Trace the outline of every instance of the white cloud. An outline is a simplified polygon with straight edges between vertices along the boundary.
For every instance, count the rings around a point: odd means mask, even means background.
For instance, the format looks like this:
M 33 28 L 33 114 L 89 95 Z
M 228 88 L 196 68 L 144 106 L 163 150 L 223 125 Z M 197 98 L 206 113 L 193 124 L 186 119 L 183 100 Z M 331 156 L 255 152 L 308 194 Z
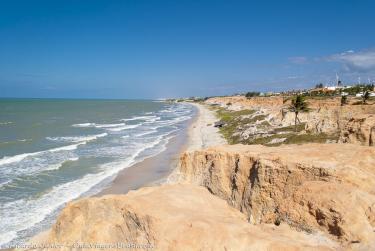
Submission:
M 333 55 L 328 58 L 331 61 L 342 62 L 346 70 L 350 71 L 363 72 L 367 72 L 375 70 L 375 50 L 368 50 L 359 52 L 355 52 L 351 50 L 338 54 Z
M 288 76 L 287 79 L 300 79 L 304 77 L 301 76 Z
M 293 63 L 296 64 L 303 64 L 307 62 L 307 58 L 305 57 L 299 56 L 297 57 L 289 57 L 288 60 Z

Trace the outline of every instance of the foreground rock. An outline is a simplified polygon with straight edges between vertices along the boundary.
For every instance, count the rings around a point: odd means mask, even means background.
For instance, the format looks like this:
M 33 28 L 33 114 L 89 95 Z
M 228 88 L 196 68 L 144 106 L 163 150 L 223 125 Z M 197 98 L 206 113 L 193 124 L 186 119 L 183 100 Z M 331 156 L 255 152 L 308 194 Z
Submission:
M 117 243 L 130 244 L 136 244 L 142 248 L 152 247 L 157 250 L 332 250 L 336 247 L 334 242 L 318 234 L 313 235 L 295 231 L 285 224 L 278 227 L 271 225 L 255 226 L 246 222 L 246 216 L 230 206 L 223 200 L 209 193 L 206 188 L 190 185 L 183 185 L 165 185 L 158 187 L 143 188 L 139 190 L 130 192 L 126 195 L 110 195 L 98 198 L 90 198 L 71 203 L 63 210 L 54 226 L 40 242 L 45 243 L 61 244 L 78 247 L 75 243 L 100 245 Z
M 225 146 L 199 151 L 184 154 L 181 158 L 180 171 L 187 182 L 207 187 L 211 193 L 224 199 L 231 205 L 247 215 L 250 222 L 255 224 L 266 223 L 286 223 L 296 229 L 311 233 L 322 231 L 331 238 L 340 241 L 343 247 L 367 250 L 375 250 L 375 148 L 346 144 L 309 144 L 307 145 L 286 145 L 275 148 L 257 145 L 247 146 L 241 145 Z

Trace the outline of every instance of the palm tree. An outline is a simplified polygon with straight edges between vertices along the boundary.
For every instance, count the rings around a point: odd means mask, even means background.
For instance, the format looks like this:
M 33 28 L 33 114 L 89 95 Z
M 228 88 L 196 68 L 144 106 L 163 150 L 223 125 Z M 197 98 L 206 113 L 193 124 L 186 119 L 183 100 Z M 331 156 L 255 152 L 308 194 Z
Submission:
M 369 99 L 370 95 L 369 91 L 365 91 L 365 92 L 362 96 L 362 100 L 363 104 L 366 104 L 368 99 Z
M 346 105 L 348 101 L 347 102 L 347 97 L 348 96 L 344 95 L 342 96 L 341 97 L 341 106 L 342 106 Z
M 298 115 L 300 112 L 308 112 L 309 110 L 308 104 L 305 100 L 305 98 L 301 95 L 297 95 L 293 97 L 291 101 L 291 106 L 290 104 L 289 109 L 290 111 L 295 113 L 295 131 L 297 131 L 297 120 L 299 124 L 300 122 Z

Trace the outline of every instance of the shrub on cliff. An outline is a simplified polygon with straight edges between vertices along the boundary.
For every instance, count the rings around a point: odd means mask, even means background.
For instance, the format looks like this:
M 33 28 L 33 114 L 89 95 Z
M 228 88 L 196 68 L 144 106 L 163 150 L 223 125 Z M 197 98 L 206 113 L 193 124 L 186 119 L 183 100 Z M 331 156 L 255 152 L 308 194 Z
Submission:
M 362 96 L 362 100 L 363 104 L 366 104 L 368 99 L 370 98 L 370 94 L 369 91 L 365 91 L 365 92 Z
M 248 98 L 255 97 L 260 95 L 260 92 L 247 92 L 245 96 Z

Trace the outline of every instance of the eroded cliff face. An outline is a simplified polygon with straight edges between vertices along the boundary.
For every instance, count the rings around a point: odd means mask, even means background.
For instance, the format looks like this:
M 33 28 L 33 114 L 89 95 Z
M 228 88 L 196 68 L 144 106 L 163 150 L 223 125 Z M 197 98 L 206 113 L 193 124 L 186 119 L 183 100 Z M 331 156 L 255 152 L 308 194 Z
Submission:
M 372 146 L 374 146 L 375 136 L 375 115 L 371 114 L 372 115 L 360 115 L 350 118 L 346 120 L 342 124 L 340 131 L 340 135 L 339 142 L 344 143 L 351 143 Z M 375 106 L 374 109 L 375 112 Z
M 322 231 L 332 238 L 342 242 L 343 246 L 360 249 L 375 248 L 375 148 L 346 144 L 309 144 L 307 145 L 286 145 L 275 148 L 257 145 L 245 146 L 241 145 L 223 146 L 184 154 L 181 158 L 180 172 L 186 182 L 204 186 L 213 194 L 227 201 L 231 205 L 247 215 L 249 221 L 254 224 L 267 223 L 279 224 L 283 222 L 297 229 L 309 232 Z
M 334 242 L 319 234 L 311 235 L 295 231 L 285 224 L 281 226 L 267 225 L 257 226 L 249 224 L 246 220 L 246 216 L 230 206 L 223 200 L 209 193 L 206 188 L 185 184 L 175 184 L 144 188 L 130 192 L 126 195 L 110 195 L 98 198 L 89 198 L 69 203 L 61 213 L 53 227 L 40 242 L 46 244 L 64 244 L 66 250 L 78 250 L 68 247 L 77 247 L 77 242 L 81 245 L 107 245 L 120 243 L 124 246 L 136 244 L 137 248 L 127 250 L 282 250 L 333 250 L 338 247 Z M 124 248 L 105 248 L 101 250 L 125 250 Z M 92 247 L 83 250 L 99 250 Z
M 330 99 L 307 99 L 311 111 L 299 114 L 299 120 L 305 124 L 305 131 L 308 133 L 318 134 L 337 135 L 336 141 L 340 143 L 349 143 L 361 145 L 374 145 L 375 115 L 375 104 L 361 105 L 350 105 L 340 106 L 340 98 L 332 98 Z M 261 135 L 272 135 L 273 131 L 281 127 L 293 126 L 295 121 L 295 117 L 294 113 L 288 110 L 290 100 L 285 102 L 284 97 L 256 97 L 248 99 L 245 97 L 238 96 L 234 97 L 225 97 L 211 98 L 206 101 L 207 104 L 216 104 L 227 109 L 236 111 L 246 109 L 254 110 L 258 114 L 265 115 L 263 120 L 271 125 L 265 130 L 263 125 L 263 127 L 258 128 L 256 124 L 249 125 L 249 128 L 244 128 L 238 132 L 241 135 L 256 134 Z M 351 103 L 355 102 L 352 99 Z
M 242 109 L 254 109 L 259 108 L 270 109 L 270 108 L 286 106 L 290 104 L 290 100 L 285 97 L 281 96 L 263 97 L 257 97 L 247 98 L 244 96 L 229 96 L 225 97 L 215 97 L 207 99 L 204 103 L 211 104 L 216 104 L 222 106 L 222 107 L 227 106 L 231 106 L 231 109 L 241 110 Z M 319 99 L 308 99 L 311 108 L 318 109 L 324 107 L 335 107 L 340 106 L 340 97 L 333 97 L 335 98 Z
M 247 98 L 243 96 L 230 96 L 226 97 L 216 97 L 210 98 L 204 102 L 208 104 L 216 104 L 220 105 L 224 107 L 229 105 L 233 110 L 252 109 L 271 108 L 276 107 L 280 107 L 284 104 L 284 100 L 283 97 L 278 96 L 274 97 L 259 97 Z

